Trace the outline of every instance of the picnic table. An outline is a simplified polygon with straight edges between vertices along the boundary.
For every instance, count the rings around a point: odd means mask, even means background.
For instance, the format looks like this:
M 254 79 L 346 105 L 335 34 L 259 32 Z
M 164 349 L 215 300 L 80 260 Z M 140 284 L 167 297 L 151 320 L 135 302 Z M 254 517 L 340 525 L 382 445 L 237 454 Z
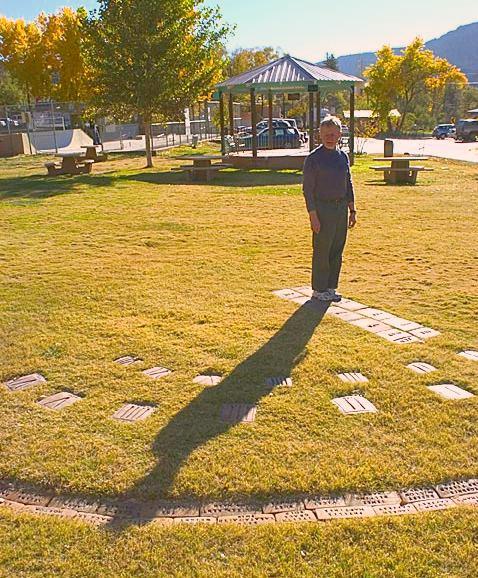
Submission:
M 373 159 L 374 161 L 391 162 L 390 165 L 373 166 L 369 167 L 376 171 L 380 171 L 384 173 L 384 179 L 386 183 L 391 184 L 404 183 L 415 184 L 416 182 L 418 172 L 425 171 L 431 171 L 434 169 L 419 165 L 412 165 L 409 163 L 417 161 L 423 162 L 428 160 L 429 157 L 404 155 L 405 156 L 392 156 L 378 157 Z
M 72 175 L 86 173 L 91 173 L 92 167 L 94 161 L 86 158 L 84 154 L 80 152 L 72 152 L 68 153 L 59 153 L 54 156 L 61 158 L 61 164 L 54 162 L 50 162 L 44 163 L 49 175 L 54 176 L 64 174 L 70 174 Z
M 194 164 L 184 165 L 179 166 L 180 170 L 187 171 L 192 181 L 204 181 L 209 182 L 214 174 L 221 169 L 232 167 L 233 165 L 222 162 L 224 160 L 228 158 L 223 155 L 191 155 L 189 156 L 178 156 L 172 157 L 177 160 L 190 161 Z M 212 162 L 214 161 L 220 161 L 218 162 Z
M 83 145 L 79 148 L 85 149 L 85 158 L 91 160 L 95 162 L 102 162 L 107 160 L 107 154 L 103 151 L 98 154 L 97 145 Z

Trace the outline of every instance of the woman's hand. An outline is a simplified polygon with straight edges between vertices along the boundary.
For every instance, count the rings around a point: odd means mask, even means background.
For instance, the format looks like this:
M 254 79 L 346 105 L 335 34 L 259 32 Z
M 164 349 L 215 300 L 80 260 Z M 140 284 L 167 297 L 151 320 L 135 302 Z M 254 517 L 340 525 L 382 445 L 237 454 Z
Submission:
M 321 228 L 320 221 L 319 219 L 316 211 L 311 211 L 310 213 L 309 211 L 310 222 L 311 228 L 314 233 L 319 233 Z
M 351 228 L 352 228 L 356 225 L 357 219 L 357 215 L 355 210 L 349 213 L 348 223 L 348 227 Z

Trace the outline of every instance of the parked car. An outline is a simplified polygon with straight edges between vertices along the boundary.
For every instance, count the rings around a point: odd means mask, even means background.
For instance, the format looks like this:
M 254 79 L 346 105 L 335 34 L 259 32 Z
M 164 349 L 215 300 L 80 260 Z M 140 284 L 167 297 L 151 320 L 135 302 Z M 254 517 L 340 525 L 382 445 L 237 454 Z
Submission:
M 451 136 L 451 131 L 455 128 L 453 124 L 439 124 L 433 129 L 432 136 L 439 140 L 444 139 L 447 137 Z
M 8 118 L 0 118 L 0 130 L 8 130 L 8 129 L 12 130 L 19 126 L 19 122 L 15 120 L 7 117 Z
M 292 128 L 280 127 L 273 128 L 272 144 L 273 148 L 300 148 L 302 141 L 298 132 Z M 257 144 L 258 148 L 265 149 L 269 147 L 269 129 L 265 128 L 257 133 Z M 242 137 L 241 141 L 246 149 L 252 149 L 252 135 L 248 134 Z
M 473 142 L 478 140 L 478 119 L 461 119 L 457 121 L 455 126 L 456 130 L 456 135 L 455 137 L 456 141 Z

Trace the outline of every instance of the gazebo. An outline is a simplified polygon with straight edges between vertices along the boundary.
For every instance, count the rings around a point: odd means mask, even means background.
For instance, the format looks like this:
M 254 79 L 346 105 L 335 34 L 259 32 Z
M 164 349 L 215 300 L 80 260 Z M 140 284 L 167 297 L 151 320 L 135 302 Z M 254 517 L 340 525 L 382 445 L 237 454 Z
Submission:
M 309 97 L 308 116 L 309 120 L 309 150 L 314 149 L 314 117 L 318 125 L 320 121 L 321 97 L 321 89 L 336 90 L 348 90 L 350 97 L 350 112 L 349 143 L 350 159 L 352 164 L 354 153 L 354 111 L 355 85 L 364 82 L 360 78 L 345 74 L 289 55 L 285 55 L 277 60 L 230 78 L 216 85 L 217 96 L 220 103 L 221 147 L 224 154 L 225 148 L 224 97 L 228 93 L 229 131 L 233 133 L 233 94 L 249 93 L 251 105 L 252 143 L 252 157 L 257 158 L 257 121 L 256 100 L 257 94 L 268 95 L 269 148 L 272 148 L 272 138 L 273 94 L 308 93 Z M 314 115 L 314 107 L 319 113 Z

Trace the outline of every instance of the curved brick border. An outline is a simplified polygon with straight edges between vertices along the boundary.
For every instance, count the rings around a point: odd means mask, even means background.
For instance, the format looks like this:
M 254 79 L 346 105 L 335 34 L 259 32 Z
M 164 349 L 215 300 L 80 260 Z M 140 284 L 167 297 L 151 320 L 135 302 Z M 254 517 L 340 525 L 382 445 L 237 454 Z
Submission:
M 379 493 L 354 494 L 350 493 L 340 496 L 329 497 L 313 495 L 281 500 L 246 502 L 195 502 L 160 500 L 149 502 L 129 500 L 91 500 L 78 497 L 33 491 L 25 486 L 0 480 L 0 506 L 17 511 L 81 520 L 98 526 L 105 525 L 113 527 L 151 523 L 166 525 L 181 523 L 225 523 L 232 522 L 247 525 L 256 525 L 264 523 L 310 521 L 317 522 L 340 518 L 349 518 L 409 514 L 427 511 L 447 509 L 461 505 L 478 506 L 478 478 L 446 482 L 433 487 L 417 488 Z

